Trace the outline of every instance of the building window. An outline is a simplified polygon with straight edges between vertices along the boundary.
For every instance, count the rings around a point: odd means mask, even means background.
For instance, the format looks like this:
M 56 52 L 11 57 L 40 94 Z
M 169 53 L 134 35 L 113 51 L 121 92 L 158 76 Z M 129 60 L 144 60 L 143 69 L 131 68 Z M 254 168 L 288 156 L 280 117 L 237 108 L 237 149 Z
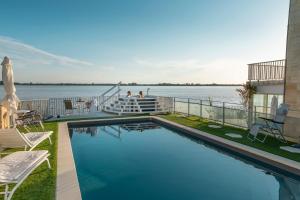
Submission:
M 256 108 L 256 112 L 265 113 L 270 113 L 270 109 L 273 96 L 276 96 L 278 99 L 278 104 L 279 106 L 282 102 L 283 104 L 283 95 L 265 94 L 255 94 L 253 97 L 253 106 L 255 110 Z

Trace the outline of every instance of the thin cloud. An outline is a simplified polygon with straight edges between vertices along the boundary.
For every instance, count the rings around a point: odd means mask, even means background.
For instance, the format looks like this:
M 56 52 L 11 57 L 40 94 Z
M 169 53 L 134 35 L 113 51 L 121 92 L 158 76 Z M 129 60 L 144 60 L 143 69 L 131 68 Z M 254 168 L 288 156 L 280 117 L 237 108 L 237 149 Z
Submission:
M 163 82 L 180 82 L 209 83 L 213 82 L 222 83 L 240 83 L 246 80 L 247 69 L 245 64 L 245 60 L 218 58 L 214 60 L 204 62 L 198 58 L 166 60 L 135 58 L 126 63 L 125 61 L 120 64 L 108 64 L 104 66 L 100 66 L 90 62 L 54 54 L 16 40 L 8 37 L 0 36 L 0 59 L 7 55 L 13 60 L 16 81 L 21 82 L 93 82 L 97 83 L 102 82 L 116 82 L 121 80 L 125 82 L 154 83 Z
M 18 63 L 18 66 L 26 67 L 29 66 L 36 65 L 40 67 L 44 66 L 59 67 L 61 66 L 66 67 L 75 67 L 96 66 L 93 63 L 72 58 L 66 56 L 56 55 L 37 48 L 35 47 L 5 36 L 0 36 L 0 56 L 2 57 L 7 56 L 13 59 L 13 63 Z
M 115 71 L 115 67 L 109 64 L 107 65 L 98 65 L 87 61 L 76 59 L 70 57 L 58 55 L 42 50 L 33 46 L 14 39 L 9 37 L 0 36 L 0 59 L 3 59 L 4 56 L 7 56 L 12 59 L 14 69 L 15 73 L 15 80 L 18 82 L 52 82 L 50 83 L 61 82 L 109 82 L 109 76 L 102 77 L 103 72 L 109 73 L 113 73 Z M 101 80 L 98 80 L 100 76 Z

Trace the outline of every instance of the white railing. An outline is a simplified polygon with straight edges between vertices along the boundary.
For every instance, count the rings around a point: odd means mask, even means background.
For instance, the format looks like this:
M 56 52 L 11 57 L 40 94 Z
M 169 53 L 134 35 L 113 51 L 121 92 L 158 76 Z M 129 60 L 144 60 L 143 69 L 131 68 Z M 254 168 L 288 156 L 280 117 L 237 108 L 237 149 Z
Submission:
M 40 99 L 26 100 L 22 100 L 20 104 L 18 109 L 32 110 L 36 110 L 37 111 L 45 118 L 52 116 L 54 117 L 66 115 L 67 113 L 64 102 L 66 100 L 71 100 L 73 106 L 75 106 L 79 100 L 83 100 L 86 102 L 91 102 L 95 103 L 96 109 L 96 110 L 100 110 L 99 107 L 99 102 L 103 102 L 103 97 L 101 96 L 92 96 L 88 97 L 70 97 L 58 98 Z
M 114 95 L 106 96 L 101 95 L 101 96 L 78 97 L 68 97 L 58 98 L 40 99 L 26 100 L 22 100 L 20 104 L 18 109 L 31 110 L 35 110 L 39 112 L 42 116 L 43 118 L 47 118 L 51 116 L 54 117 L 67 115 L 71 114 L 66 110 L 64 101 L 67 100 L 71 100 L 73 106 L 76 107 L 75 106 L 80 100 L 86 102 L 93 102 L 95 108 L 96 106 L 96 113 L 98 110 L 98 112 L 102 111 L 103 102 L 105 102 L 105 106 L 111 102 L 118 100 L 119 96 Z M 171 97 L 156 97 L 161 105 L 162 105 L 164 110 L 167 112 L 172 112 L 173 106 L 173 98 Z M 82 111 L 86 113 L 90 112 L 91 111 L 85 110 Z M 76 112 L 72 114 L 76 115 L 78 113 Z
M 253 120 L 252 123 L 258 120 L 260 116 L 269 117 L 269 108 L 255 107 L 252 113 L 250 113 L 244 108 L 242 104 L 231 103 L 197 99 L 187 98 L 179 98 L 171 97 L 155 96 L 159 104 L 161 111 L 166 112 L 173 112 L 182 113 L 186 115 L 192 115 L 216 121 L 221 123 L 226 124 L 247 128 L 249 123 L 249 114 Z M 50 116 L 57 117 L 58 115 L 63 116 L 67 114 L 64 103 L 64 100 L 70 100 L 75 105 L 78 100 L 91 101 L 96 102 L 96 111 L 101 111 L 100 104 L 107 97 L 99 96 L 92 96 L 90 97 L 73 97 L 55 98 L 45 99 L 25 100 L 20 103 L 19 109 L 23 109 L 36 110 L 45 118 Z M 117 100 L 118 98 L 116 95 L 107 102 Z
M 248 64 L 248 80 L 251 81 L 259 81 L 278 80 L 284 80 L 285 72 L 285 60 L 274 60 L 276 61 L 272 61 L 256 63 Z
M 254 111 L 250 112 L 244 108 L 243 104 L 238 104 L 225 102 L 221 102 L 208 100 L 195 99 L 189 98 L 174 98 L 174 106 L 173 110 L 177 113 L 181 113 L 188 116 L 197 116 L 202 118 L 212 120 L 224 124 L 232 125 L 245 128 L 248 128 L 251 124 L 260 120 L 259 117 L 270 117 L 269 113 L 264 113 L 263 110 L 269 110 L 262 107 L 258 108 L 255 107 Z
M 18 109 L 23 110 L 36 110 L 43 116 L 47 116 L 48 114 L 48 99 L 37 99 L 33 100 L 22 100 L 20 104 Z
M 99 111 L 100 109 L 100 105 L 99 107 L 100 102 L 104 102 L 102 101 L 104 100 L 102 96 L 92 96 L 88 97 L 72 97 L 56 98 L 52 98 L 48 99 L 47 110 L 47 116 L 58 116 L 58 115 L 62 116 L 67 114 L 67 110 L 65 108 L 64 100 L 71 100 L 73 106 L 76 106 L 78 103 L 78 101 L 91 102 L 95 103 L 96 110 Z

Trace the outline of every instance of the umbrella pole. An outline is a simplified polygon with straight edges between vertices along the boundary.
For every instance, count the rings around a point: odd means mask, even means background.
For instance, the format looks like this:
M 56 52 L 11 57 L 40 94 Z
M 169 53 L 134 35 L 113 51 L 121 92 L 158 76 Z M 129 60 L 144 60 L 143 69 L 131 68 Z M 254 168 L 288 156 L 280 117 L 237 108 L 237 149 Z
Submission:
M 14 113 L 10 115 L 10 126 L 14 128 L 16 127 L 15 118 L 15 114 Z

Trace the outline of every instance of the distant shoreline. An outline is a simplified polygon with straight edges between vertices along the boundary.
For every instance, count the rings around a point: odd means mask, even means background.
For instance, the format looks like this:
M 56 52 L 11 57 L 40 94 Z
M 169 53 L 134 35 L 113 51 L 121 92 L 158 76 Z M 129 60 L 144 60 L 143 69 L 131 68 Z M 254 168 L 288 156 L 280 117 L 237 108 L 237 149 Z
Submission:
M 15 82 L 15 85 L 35 86 L 112 86 L 117 84 L 109 83 L 23 83 Z M 214 84 L 216 83 L 208 84 L 189 83 L 183 84 L 163 83 L 151 84 L 147 84 L 129 83 L 122 83 L 121 86 L 242 86 L 242 84 Z M 0 81 L 0 85 L 3 85 L 2 82 L 3 81 Z

